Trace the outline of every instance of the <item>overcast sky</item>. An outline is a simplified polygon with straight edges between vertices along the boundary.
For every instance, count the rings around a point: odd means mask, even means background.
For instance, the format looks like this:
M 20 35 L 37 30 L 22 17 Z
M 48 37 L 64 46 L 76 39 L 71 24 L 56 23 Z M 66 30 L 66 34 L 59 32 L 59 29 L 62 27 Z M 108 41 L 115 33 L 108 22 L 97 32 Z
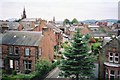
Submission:
M 102 19 L 118 19 L 118 1 L 120 1 L 120 0 L 0 0 L 1 1 L 0 6 L 0 19 L 18 18 L 21 18 L 21 15 L 23 11 L 24 6 L 25 7 L 27 16 L 29 18 L 40 18 L 48 20 L 52 20 L 53 16 L 55 16 L 56 20 L 56 21 L 60 21 L 65 19 L 66 18 L 70 19 L 71 21 L 73 18 L 77 18 L 78 20 L 95 19 L 99 20 Z

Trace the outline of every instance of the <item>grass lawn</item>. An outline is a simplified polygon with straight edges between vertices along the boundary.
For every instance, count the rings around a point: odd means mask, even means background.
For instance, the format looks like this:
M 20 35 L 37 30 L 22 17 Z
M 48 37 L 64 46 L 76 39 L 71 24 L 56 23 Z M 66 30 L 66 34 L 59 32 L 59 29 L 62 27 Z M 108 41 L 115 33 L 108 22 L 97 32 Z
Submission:
M 28 78 L 26 79 L 31 78 L 32 78 L 36 75 L 32 74 L 18 74 L 16 75 L 12 75 L 10 76 L 17 79 L 24 78 Z
M 20 74 L 14 75 L 10 74 L 12 75 L 7 75 L 3 77 L 3 80 L 10 80 L 23 79 L 30 79 L 34 77 L 35 77 L 35 73 L 30 73 L 32 74 Z

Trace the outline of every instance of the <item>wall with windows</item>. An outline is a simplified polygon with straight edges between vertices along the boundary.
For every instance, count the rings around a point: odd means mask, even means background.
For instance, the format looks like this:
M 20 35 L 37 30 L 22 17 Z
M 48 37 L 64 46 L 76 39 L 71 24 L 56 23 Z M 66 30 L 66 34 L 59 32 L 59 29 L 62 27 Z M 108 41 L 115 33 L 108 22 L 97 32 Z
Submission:
M 120 68 L 115 67 L 111 67 L 105 66 L 105 78 L 107 78 L 111 80 L 115 80 L 118 79 L 116 80 L 120 79 Z
M 38 54 L 41 54 L 41 51 L 40 53 L 36 52 L 39 50 L 37 50 L 38 48 L 37 47 L 23 46 L 14 46 L 8 45 L 10 46 L 6 45 L 2 45 L 2 50 L 3 48 L 2 53 L 3 63 L 4 69 L 11 69 L 22 72 L 25 72 L 23 71 L 27 69 L 31 71 L 35 70 L 35 64 L 37 60 L 38 56 L 41 56 Z
M 120 62 L 120 40 L 119 40 L 116 38 L 111 38 L 113 39 L 109 42 L 105 44 L 107 45 L 103 46 L 103 47 L 100 52 L 101 52 L 99 55 L 99 76 L 98 74 L 99 78 L 105 78 L 107 75 L 109 79 L 111 75 L 112 77 L 116 76 L 117 76 L 119 71 L 120 71 L 120 66 L 119 68 Z M 114 72 L 114 76 L 113 74 Z M 116 78 L 118 77 L 114 77 Z M 107 64 L 104 64 L 105 63 Z

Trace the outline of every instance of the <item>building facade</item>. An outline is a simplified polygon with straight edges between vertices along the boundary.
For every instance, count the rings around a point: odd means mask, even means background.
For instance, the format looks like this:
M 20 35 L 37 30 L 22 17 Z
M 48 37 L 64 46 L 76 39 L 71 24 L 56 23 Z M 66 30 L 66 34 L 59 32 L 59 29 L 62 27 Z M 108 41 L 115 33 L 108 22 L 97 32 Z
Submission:
M 99 79 L 102 80 L 106 78 L 106 80 L 119 80 L 120 78 L 120 37 L 116 37 L 112 38 L 108 40 L 104 41 L 106 40 L 103 41 L 103 46 L 100 54 L 99 55 Z
M 31 31 L 33 32 L 27 31 L 20 31 L 22 32 L 16 31 L 10 31 L 3 34 L 2 39 L 2 53 L 3 69 L 4 69 L 9 72 L 12 70 L 15 70 L 22 73 L 27 73 L 28 71 L 30 72 L 35 70 L 35 65 L 37 60 L 43 58 L 47 59 L 51 61 L 53 61 L 54 57 L 54 50 L 53 45 L 50 41 L 49 37 L 47 35 L 43 35 L 43 33 L 41 32 L 37 32 Z

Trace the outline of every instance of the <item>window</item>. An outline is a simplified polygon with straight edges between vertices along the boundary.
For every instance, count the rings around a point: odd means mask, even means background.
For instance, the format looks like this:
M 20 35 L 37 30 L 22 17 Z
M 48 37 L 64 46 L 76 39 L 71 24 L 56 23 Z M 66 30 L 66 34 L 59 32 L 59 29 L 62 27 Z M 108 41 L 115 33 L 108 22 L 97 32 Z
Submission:
M 119 80 L 120 78 L 120 71 L 118 71 L 118 76 L 117 74 Z
M 105 72 L 105 77 L 107 80 L 108 76 L 108 69 L 106 69 Z
M 14 54 L 17 55 L 18 55 L 18 47 L 15 47 L 14 50 Z
M 114 56 L 114 62 L 117 63 L 119 62 L 119 58 L 118 53 L 115 53 Z
M 15 60 L 15 69 L 18 70 L 19 68 L 19 61 L 17 60 Z
M 10 60 L 10 68 L 13 68 L 13 60 Z
M 25 50 L 25 56 L 29 56 L 30 54 L 30 50 L 31 49 L 27 48 Z
M 2 53 L 2 47 L 0 45 L 0 56 Z
M 8 53 L 11 54 L 12 54 L 12 47 L 10 45 L 8 48 Z
M 24 69 L 27 70 L 31 70 L 32 62 L 33 61 L 29 61 L 25 60 L 24 63 Z
M 113 53 L 109 53 L 109 62 L 113 62 Z
M 110 80 L 115 80 L 115 71 L 111 70 L 110 73 Z
M 119 63 L 119 57 L 118 53 L 113 53 L 109 52 L 109 62 Z

